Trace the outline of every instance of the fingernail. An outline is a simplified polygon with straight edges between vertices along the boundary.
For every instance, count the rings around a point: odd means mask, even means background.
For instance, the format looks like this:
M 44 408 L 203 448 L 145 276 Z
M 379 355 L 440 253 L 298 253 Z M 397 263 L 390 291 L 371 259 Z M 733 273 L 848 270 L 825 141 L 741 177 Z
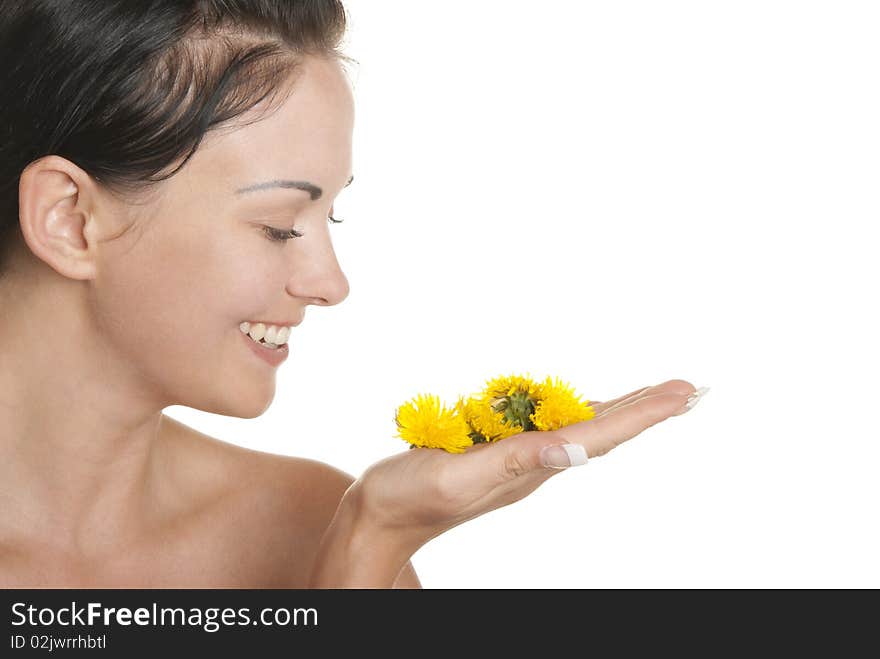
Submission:
M 682 413 L 688 411 L 694 407 L 702 398 L 710 389 L 710 387 L 701 387 L 688 397 L 685 405 L 682 409 Z
M 587 454 L 585 448 L 579 444 L 567 443 L 544 447 L 541 451 L 540 456 L 543 466 L 550 468 L 563 469 L 573 466 L 578 466 L 586 464 L 588 460 Z

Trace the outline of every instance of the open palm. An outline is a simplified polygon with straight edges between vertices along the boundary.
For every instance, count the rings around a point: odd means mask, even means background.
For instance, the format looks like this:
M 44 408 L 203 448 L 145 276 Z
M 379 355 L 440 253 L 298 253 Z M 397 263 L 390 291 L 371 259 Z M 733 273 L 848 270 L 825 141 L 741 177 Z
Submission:
M 696 387 L 684 380 L 671 380 L 659 385 L 645 387 L 605 402 L 590 402 L 595 411 L 595 418 L 551 431 L 526 431 L 496 442 L 477 444 L 460 453 L 449 453 L 441 449 L 421 448 L 401 452 L 371 465 L 353 486 L 358 492 L 364 511 L 385 528 L 407 536 L 415 547 L 455 526 L 492 510 L 520 500 L 562 469 L 547 468 L 542 459 L 542 449 L 556 445 L 571 444 L 583 447 L 590 458 L 601 456 L 655 424 L 686 411 L 685 403 Z

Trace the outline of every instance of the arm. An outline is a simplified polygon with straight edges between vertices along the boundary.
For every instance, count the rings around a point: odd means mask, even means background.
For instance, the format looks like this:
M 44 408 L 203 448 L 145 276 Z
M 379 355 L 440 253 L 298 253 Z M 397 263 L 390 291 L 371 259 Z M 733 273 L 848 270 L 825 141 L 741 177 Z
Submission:
M 320 516 L 323 533 L 312 567 L 307 588 L 383 588 L 422 589 L 421 584 L 409 559 L 414 551 L 396 547 L 399 541 L 383 537 L 364 522 L 357 491 L 351 487 L 356 480 L 352 475 L 324 463 L 312 461 L 314 485 L 310 490 L 322 492 L 322 496 L 312 500 L 312 505 L 323 511 Z
M 308 588 L 422 588 L 409 559 L 416 547 L 403 547 L 396 541 L 382 534 L 364 522 L 355 490 L 350 487 L 345 493 L 322 539 L 309 583 Z
M 523 431 L 497 442 L 476 444 L 457 454 L 430 448 L 400 451 L 372 465 L 346 489 L 322 539 L 308 584 L 314 588 L 390 588 L 404 585 L 412 575 L 402 573 L 412 555 L 425 543 L 457 525 L 501 507 L 521 500 L 554 475 L 604 454 L 661 421 L 689 410 L 697 393 L 689 382 L 674 380 L 652 387 L 646 387 L 604 403 L 594 403 L 595 417 L 550 431 Z
M 422 585 L 413 567 L 411 562 L 408 561 L 397 577 L 393 587 L 396 589 L 423 589 Z

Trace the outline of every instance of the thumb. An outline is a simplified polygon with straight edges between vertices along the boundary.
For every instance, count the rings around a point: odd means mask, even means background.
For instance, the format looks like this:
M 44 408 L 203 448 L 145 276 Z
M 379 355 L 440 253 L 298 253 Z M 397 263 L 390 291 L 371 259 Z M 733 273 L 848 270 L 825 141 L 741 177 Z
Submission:
M 588 462 L 588 456 L 585 447 L 576 443 L 570 443 L 559 437 L 554 443 L 543 446 L 540 450 L 538 457 L 541 465 L 546 468 L 563 469 L 570 467 L 583 465 Z
M 490 444 L 478 444 L 473 447 L 479 462 L 491 462 L 491 471 L 505 481 L 514 479 L 527 473 L 538 471 L 555 471 L 586 464 L 588 460 L 587 452 L 582 445 L 568 442 L 565 438 L 551 431 L 527 431 Z

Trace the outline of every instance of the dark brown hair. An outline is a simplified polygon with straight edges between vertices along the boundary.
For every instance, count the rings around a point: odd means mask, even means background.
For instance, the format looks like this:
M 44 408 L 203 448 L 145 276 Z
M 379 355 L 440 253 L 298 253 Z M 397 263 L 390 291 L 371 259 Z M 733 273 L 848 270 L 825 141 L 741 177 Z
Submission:
M 0 0 L 0 217 L 0 274 L 10 247 L 19 239 L 18 186 L 21 173 L 32 161 L 53 153 L 71 161 L 116 194 L 135 194 L 176 173 L 195 152 L 207 131 L 242 114 L 267 99 L 271 102 L 293 74 L 302 55 L 317 55 L 355 62 L 340 51 L 347 24 L 346 11 L 339 0 L 152 0 L 146 3 L 123 0 Z

